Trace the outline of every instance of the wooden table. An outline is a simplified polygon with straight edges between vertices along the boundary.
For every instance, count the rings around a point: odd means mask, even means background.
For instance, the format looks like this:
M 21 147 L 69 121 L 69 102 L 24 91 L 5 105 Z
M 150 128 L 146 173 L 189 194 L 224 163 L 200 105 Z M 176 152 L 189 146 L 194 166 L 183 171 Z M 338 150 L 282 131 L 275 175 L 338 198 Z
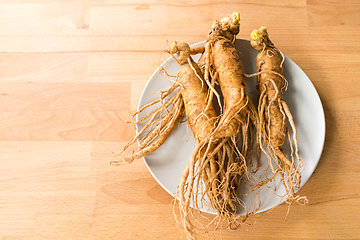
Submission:
M 181 234 L 176 225 L 171 204 L 172 198 L 153 178 L 142 160 L 119 167 L 108 164 L 135 133 L 131 124 L 127 124 L 130 114 L 135 111 L 142 91 L 150 76 L 169 55 L 163 52 L 175 40 L 192 44 L 204 40 L 213 21 L 236 11 L 241 13 L 241 31 L 237 38 L 248 39 L 252 30 L 264 25 L 268 27 L 273 41 L 282 52 L 298 64 L 311 79 L 322 101 L 326 119 L 326 137 L 323 153 L 315 172 L 299 193 L 307 196 L 309 202 L 306 206 L 294 205 L 284 223 L 287 205 L 283 204 L 270 211 L 252 216 L 249 220 L 254 226 L 242 227 L 235 231 L 222 231 L 222 239 L 354 239 L 360 237 L 360 183 L 359 179 L 360 163 L 360 82 L 357 76 L 360 70 L 359 2 L 355 0 L 333 1 L 300 0 L 292 1 L 238 1 L 149 1 L 101 0 L 56 1 L 42 0 L 2 0 L 0 6 L 0 240 L 36 239 L 181 239 Z M 218 231 L 215 236 L 220 239 Z

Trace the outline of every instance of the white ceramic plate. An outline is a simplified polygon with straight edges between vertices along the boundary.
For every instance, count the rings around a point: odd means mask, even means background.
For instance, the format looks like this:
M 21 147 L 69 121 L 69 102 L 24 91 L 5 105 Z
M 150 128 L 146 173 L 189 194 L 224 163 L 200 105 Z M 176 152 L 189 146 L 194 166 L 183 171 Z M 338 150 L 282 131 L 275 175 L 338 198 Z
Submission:
M 325 121 L 323 109 L 320 99 L 312 83 L 299 66 L 294 63 L 291 59 L 285 57 L 284 68 L 284 76 L 288 81 L 289 85 L 287 90 L 284 94 L 284 98 L 288 105 L 293 116 L 298 131 L 299 153 L 302 158 L 306 163 L 305 169 L 302 173 L 301 186 L 305 184 L 312 174 L 316 167 L 320 158 L 323 148 L 325 136 Z M 194 147 L 195 142 L 187 128 L 185 122 L 173 131 L 165 143 L 159 149 L 143 158 L 149 170 L 158 183 L 169 193 L 174 196 L 183 171 Z M 261 200 L 261 206 L 258 213 L 272 208 L 281 203 L 284 199 L 279 196 L 285 195 L 285 190 L 282 185 L 278 176 L 276 180 L 268 184 L 269 188 L 263 188 L 257 193 Z M 151 77 L 146 86 L 142 94 L 139 104 L 140 107 L 158 98 L 158 92 L 169 88 L 173 83 L 157 70 Z M 242 60 L 244 72 L 249 74 L 256 72 L 256 62 L 255 60 L 257 53 L 250 45 L 250 41 L 238 39 L 236 42 L 236 47 L 242 54 Z M 179 66 L 172 57 L 171 57 L 160 66 L 166 68 L 167 73 L 175 76 L 178 72 Z M 247 79 L 249 95 L 257 106 L 256 77 Z M 250 212 L 255 205 L 252 195 L 248 195 L 243 198 Z M 141 113 L 138 117 L 144 116 L 150 111 L 159 106 L 155 106 Z M 262 155 L 261 160 L 263 167 L 267 162 L 266 157 Z M 216 213 L 213 209 L 206 208 L 201 210 L 211 213 Z M 144 123 L 139 123 L 136 128 L 141 129 Z M 204 42 L 193 45 L 192 47 L 201 46 Z M 196 55 L 193 60 L 197 61 L 200 55 Z M 285 148 L 285 152 L 289 152 L 289 148 Z M 239 214 L 245 213 L 240 211 Z

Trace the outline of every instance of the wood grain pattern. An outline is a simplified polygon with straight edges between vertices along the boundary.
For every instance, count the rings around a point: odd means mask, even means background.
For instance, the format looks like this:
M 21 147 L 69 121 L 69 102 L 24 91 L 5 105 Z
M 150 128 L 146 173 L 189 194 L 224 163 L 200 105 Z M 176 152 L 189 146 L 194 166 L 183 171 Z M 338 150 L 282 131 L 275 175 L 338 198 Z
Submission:
M 355 26 L 359 26 L 360 23 L 357 17 L 360 4 L 358 1 L 354 0 L 344 2 L 332 1 L 324 1 L 320 8 L 317 1 L 307 0 L 309 23 L 310 26 Z M 337 10 L 341 9 L 342 14 L 336 14 Z
M 311 79 L 321 98 L 326 116 L 326 138 L 323 153 L 315 172 L 300 192 L 308 197 L 310 203 L 304 206 L 293 205 L 286 221 L 287 204 L 282 204 L 270 211 L 252 216 L 249 220 L 250 226 L 231 231 L 215 232 L 215 239 L 357 239 L 360 235 L 359 225 L 360 183 L 358 179 L 360 168 L 360 83 L 357 78 L 360 68 L 360 36 L 356 28 L 360 25 L 359 4 L 356 0 L 332 1 L 305 0 L 265 2 L 260 0 L 227 1 L 203 0 L 192 1 L 138 0 L 133 1 L 121 0 L 2 0 L 0 4 L 0 240 L 85 239 L 185 239 L 176 224 L 173 213 L 172 198 L 154 179 L 143 161 L 139 160 L 129 165 L 115 166 L 109 164 L 136 132 L 128 122 L 131 114 L 135 111 L 144 87 L 159 65 L 169 57 L 164 51 L 175 40 L 192 44 L 204 40 L 213 21 L 235 11 L 241 12 L 241 31 L 238 38 L 248 39 L 252 30 L 266 25 L 273 40 L 283 53 L 297 63 Z M 198 239 L 208 239 L 205 235 Z
M 0 28 L 4 29 L 23 28 L 25 29 L 30 28 L 53 28 L 68 29 L 66 28 L 74 29 L 83 28 L 85 29 L 89 27 L 89 15 L 90 5 L 86 4 L 77 4 L 49 3 L 35 4 L 37 3 L 19 4 L 2 3 L 0 6 Z
M 88 55 L 82 54 L 23 54 L 19 55 L 9 54 L 2 54 L 0 57 L 0 69 L 7 69 L 7 71 L 0 72 L 0 78 L 5 82 L 9 82 L 13 83 L 18 82 L 35 82 L 39 83 L 44 82 L 87 82 Z

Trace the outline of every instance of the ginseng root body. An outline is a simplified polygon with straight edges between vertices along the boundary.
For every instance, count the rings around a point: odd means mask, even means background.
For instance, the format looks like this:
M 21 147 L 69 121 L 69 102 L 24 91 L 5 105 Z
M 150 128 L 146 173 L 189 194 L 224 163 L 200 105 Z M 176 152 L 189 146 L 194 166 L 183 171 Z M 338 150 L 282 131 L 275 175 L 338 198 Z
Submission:
M 295 192 L 300 186 L 301 181 L 300 172 L 303 165 L 303 161 L 300 157 L 298 152 L 297 131 L 291 114 L 288 106 L 284 100 L 283 95 L 283 91 L 287 83 L 283 75 L 283 64 L 284 58 L 280 52 L 269 39 L 266 27 L 262 27 L 252 32 L 251 37 L 251 46 L 259 52 L 256 59 L 257 65 L 257 87 L 259 94 L 259 98 L 258 111 L 261 129 L 258 133 L 259 142 L 263 142 L 261 149 L 265 152 L 269 159 L 269 163 L 275 175 L 279 173 L 286 192 L 287 201 L 290 202 L 302 200 L 306 201 L 306 199 L 296 196 Z M 292 152 L 289 159 L 285 154 L 283 146 L 288 136 Z M 290 129 L 294 138 L 290 139 Z M 288 128 L 287 123 L 289 122 L 291 129 Z
M 236 194 L 236 187 L 238 183 L 241 170 L 233 155 L 232 144 L 227 137 L 212 139 L 211 137 L 217 127 L 219 119 L 213 105 L 211 98 L 211 91 L 205 82 L 201 71 L 198 65 L 194 62 L 190 56 L 192 52 L 187 44 L 175 42 L 172 46 L 170 52 L 179 54 L 176 60 L 180 66 L 178 77 L 178 81 L 184 104 L 186 117 L 197 144 L 187 165 L 183 172 L 177 193 L 179 200 L 179 206 L 181 217 L 181 221 L 189 238 L 193 238 L 196 233 L 196 213 L 199 209 L 199 204 L 203 206 L 209 205 L 218 213 L 213 221 L 220 225 L 223 221 L 232 222 L 237 218 L 236 213 L 236 204 L 238 200 Z
M 220 22 L 215 21 L 207 38 L 204 55 L 200 60 L 203 65 L 205 80 L 214 83 L 218 83 L 220 87 L 224 102 L 223 107 L 218 125 L 213 135 L 214 139 L 226 137 L 232 138 L 241 135 L 243 144 L 241 151 L 241 155 L 247 157 L 253 147 L 253 141 L 252 130 L 255 125 L 256 129 L 258 125 L 258 117 L 256 109 L 248 93 L 247 85 L 243 70 L 240 54 L 235 48 L 236 35 L 239 33 L 240 21 L 240 17 L 238 13 L 234 13 L 228 17 L 223 18 Z
M 196 107 L 197 111 L 196 115 L 201 116 L 209 106 L 213 97 L 220 107 L 221 112 L 211 130 L 205 126 L 192 128 L 197 141 L 197 145 L 193 152 L 180 184 L 178 192 L 180 196 L 180 208 L 186 223 L 186 227 L 191 235 L 192 225 L 187 217 L 193 212 L 188 209 L 193 195 L 195 197 L 192 203 L 196 205 L 196 192 L 192 194 L 194 185 L 199 188 L 199 184 L 192 184 L 199 175 L 203 179 L 210 179 L 210 183 L 206 188 L 210 189 L 208 196 L 210 200 L 210 204 L 217 212 L 217 225 L 226 221 L 229 228 L 235 228 L 244 223 L 249 213 L 255 213 L 256 209 L 249 211 L 239 196 L 237 190 L 243 176 L 247 174 L 248 158 L 253 147 L 253 127 L 258 125 L 258 118 L 256 109 L 249 96 L 240 56 L 234 45 L 235 37 L 239 31 L 239 15 L 235 12 L 230 17 L 226 17 L 219 22 L 214 23 L 206 41 L 204 52 L 199 61 L 200 73 L 192 67 L 194 79 L 201 80 L 202 88 L 207 89 L 207 97 L 201 108 L 200 104 Z M 179 78 L 179 83 L 188 78 L 190 70 L 187 63 L 183 64 L 182 59 L 187 60 L 190 53 L 177 46 L 180 55 L 177 60 L 180 65 Z M 215 89 L 215 84 L 219 84 L 223 100 L 220 99 L 220 95 Z M 202 132 L 202 138 L 196 137 L 198 131 L 206 128 L 206 133 Z M 183 93 L 186 116 L 192 116 L 187 111 L 185 95 Z M 237 211 L 241 207 L 246 216 L 238 216 Z M 238 149 L 238 142 L 242 142 L 242 148 Z M 190 126 L 194 125 L 192 120 L 188 119 Z M 202 125 L 198 116 L 198 125 Z M 182 71 L 186 73 L 181 78 Z

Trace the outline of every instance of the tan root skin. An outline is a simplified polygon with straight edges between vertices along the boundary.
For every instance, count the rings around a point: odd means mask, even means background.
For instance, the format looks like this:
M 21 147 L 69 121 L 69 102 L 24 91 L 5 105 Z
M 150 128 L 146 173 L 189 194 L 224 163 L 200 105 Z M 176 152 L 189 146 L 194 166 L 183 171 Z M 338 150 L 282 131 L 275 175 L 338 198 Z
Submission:
M 196 141 L 197 145 L 184 171 L 178 188 L 179 204 L 181 217 L 180 221 L 183 225 L 189 238 L 194 238 L 196 231 L 195 223 L 197 222 L 195 215 L 198 210 L 198 200 L 204 204 L 208 204 L 214 208 L 218 214 L 213 221 L 218 222 L 225 221 L 232 221 L 232 218 L 236 218 L 235 193 L 239 178 L 241 172 L 234 161 L 233 154 L 229 146 L 228 138 L 213 139 L 212 134 L 216 129 L 218 118 L 210 99 L 211 92 L 204 80 L 203 75 L 198 65 L 192 60 L 191 56 L 192 52 L 186 43 L 173 43 L 170 53 L 180 53 L 176 60 L 180 66 L 178 77 L 178 81 L 181 87 L 180 91 L 182 95 L 185 107 L 186 116 Z M 228 169 L 231 169 L 236 173 L 230 174 Z M 199 194 L 207 198 L 199 198 Z M 189 207 L 191 203 L 194 208 Z
M 240 17 L 238 13 L 234 13 L 229 17 L 224 18 L 222 21 L 214 23 L 210 32 L 207 38 L 204 55 L 202 62 L 204 71 L 205 79 L 217 78 L 211 82 L 218 82 L 224 97 L 224 105 L 220 120 L 217 128 L 213 135 L 215 139 L 226 137 L 232 137 L 238 134 L 241 128 L 250 121 L 249 128 L 258 127 L 258 118 L 256 109 L 252 101 L 249 97 L 245 78 L 240 57 L 234 45 L 236 39 L 236 35 L 239 31 L 240 21 Z M 243 148 L 248 152 L 252 145 L 252 136 L 249 136 L 250 140 L 248 145 Z M 245 132 L 251 132 L 248 128 Z
M 257 69 L 258 75 L 257 82 L 257 86 L 260 98 L 259 99 L 258 110 L 261 130 L 258 134 L 260 143 L 262 140 L 267 144 L 269 163 L 272 167 L 274 174 L 280 171 L 281 180 L 286 190 L 288 202 L 308 202 L 305 197 L 296 196 L 295 192 L 300 186 L 301 181 L 300 174 L 300 169 L 303 164 L 303 160 L 298 156 L 298 145 L 296 137 L 297 131 L 289 109 L 283 98 L 284 79 L 283 74 L 283 60 L 278 53 L 276 48 L 269 38 L 266 27 L 262 27 L 253 31 L 251 35 L 251 46 L 258 51 L 257 59 Z M 290 143 L 294 145 L 294 155 L 289 160 L 286 156 L 283 150 L 284 143 L 290 131 L 287 127 L 287 121 L 289 121 L 293 135 L 293 140 L 289 139 Z M 297 167 L 293 161 L 294 156 L 300 162 Z M 277 165 L 276 168 L 272 166 L 272 159 L 274 159 Z M 265 147 L 261 144 L 262 151 L 266 152 Z
M 217 114 L 212 104 L 207 104 L 208 94 L 208 89 L 203 79 L 201 71 L 198 65 L 191 57 L 190 47 L 185 43 L 174 43 L 172 47 L 173 52 L 175 50 L 180 54 L 177 61 L 180 66 L 178 77 L 178 81 L 180 85 L 180 89 L 185 107 L 185 111 L 187 119 L 195 138 L 198 143 L 203 139 L 206 138 L 209 133 L 214 130 L 217 119 Z
M 189 49 L 180 44 L 174 44 L 172 49 L 181 53 L 177 59 L 180 66 L 179 81 L 182 86 L 187 117 L 195 136 L 200 136 L 197 132 L 201 130 L 201 137 L 196 138 L 198 143 L 183 174 L 179 187 L 181 220 L 188 234 L 188 238 L 193 238 L 196 232 L 194 225 L 196 218 L 193 211 L 189 207 L 190 203 L 197 204 L 197 191 L 194 192 L 194 186 L 198 188 L 200 186 L 194 182 L 197 177 L 201 177 L 209 194 L 210 204 L 219 214 L 213 219 L 218 227 L 226 222 L 229 228 L 236 228 L 245 222 L 247 215 L 242 218 L 235 213 L 239 204 L 248 213 L 246 207 L 236 195 L 236 191 L 243 174 L 247 171 L 247 163 L 245 158 L 250 155 L 253 142 L 252 129 L 254 125 L 258 128 L 258 118 L 256 108 L 249 97 L 240 57 L 234 46 L 235 37 L 239 30 L 239 15 L 235 13 L 229 17 L 225 17 L 222 21 L 214 23 L 206 42 L 204 52 L 199 61 L 200 70 L 191 67 L 192 73 L 186 65 L 193 65 L 189 57 Z M 190 83 L 201 75 L 203 80 L 201 88 L 207 88 L 207 100 L 213 95 L 218 98 L 219 94 L 214 90 L 215 83 L 219 84 L 224 97 L 224 107 L 220 117 L 214 128 L 206 128 L 207 123 L 200 123 L 198 116 L 195 121 L 199 127 L 195 126 L 189 109 L 193 109 L 196 117 L 207 111 L 194 105 L 194 110 L 185 98 L 187 87 Z M 237 148 L 236 144 L 239 133 L 242 137 L 244 142 L 241 151 Z M 195 97 L 202 91 L 194 91 L 188 99 Z M 209 105 L 202 102 L 203 107 Z M 223 164 L 222 159 L 228 159 Z M 214 185 L 214 180 L 219 183 Z M 184 83 L 182 79 L 187 79 Z M 221 106 L 220 100 L 217 100 Z M 209 184 L 205 183 L 211 180 Z M 225 158 L 221 157 L 225 154 Z

